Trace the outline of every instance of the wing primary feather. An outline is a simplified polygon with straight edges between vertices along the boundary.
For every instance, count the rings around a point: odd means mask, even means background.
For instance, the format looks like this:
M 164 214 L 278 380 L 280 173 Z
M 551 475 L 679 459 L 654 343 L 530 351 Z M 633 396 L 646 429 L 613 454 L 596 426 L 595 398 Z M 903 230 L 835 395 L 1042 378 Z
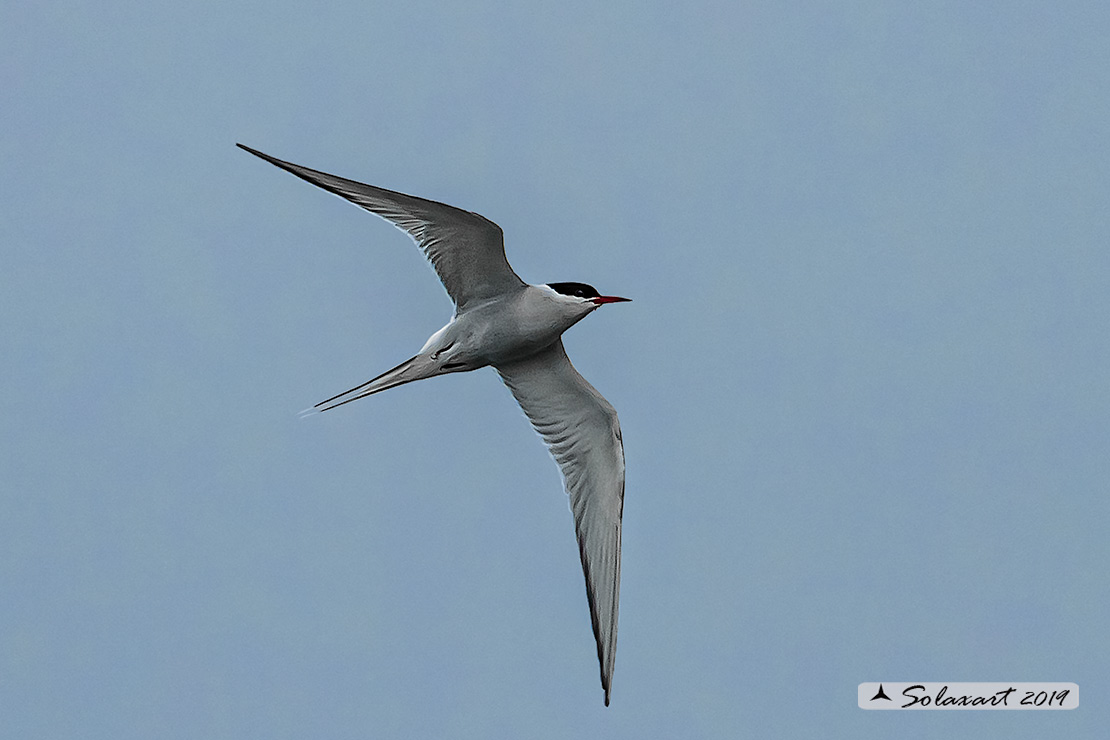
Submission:
M 416 242 L 432 265 L 459 312 L 471 304 L 523 289 L 526 285 L 513 271 L 505 256 L 502 231 L 498 225 L 478 214 L 438 202 L 362 183 L 281 160 L 241 144 L 236 145 L 242 149 L 300 178 L 387 220 L 404 231 Z
M 574 520 L 600 668 L 601 681 L 608 707 L 615 659 L 619 604 L 621 522 L 623 511 L 624 481 L 624 455 L 618 420 L 614 408 L 572 367 L 560 340 L 554 345 L 528 358 L 496 367 L 503 380 L 549 448 L 562 472 Z

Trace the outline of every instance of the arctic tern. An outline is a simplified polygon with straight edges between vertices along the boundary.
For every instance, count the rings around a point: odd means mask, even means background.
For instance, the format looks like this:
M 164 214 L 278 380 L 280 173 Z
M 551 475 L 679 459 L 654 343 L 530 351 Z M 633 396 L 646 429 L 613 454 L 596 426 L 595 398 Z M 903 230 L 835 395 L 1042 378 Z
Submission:
M 625 480 L 623 444 L 616 410 L 573 367 L 564 349 L 560 335 L 600 306 L 630 299 L 601 295 L 590 285 L 568 281 L 531 286 L 518 277 L 506 260 L 501 227 L 478 214 L 429 200 L 379 188 L 286 162 L 240 144 L 241 148 L 302 179 L 386 219 L 409 234 L 430 261 L 457 309 L 448 324 L 431 336 L 415 356 L 371 380 L 317 404 L 313 409 L 324 412 L 358 399 L 416 380 L 493 366 L 549 448 L 562 473 L 574 519 L 598 654 L 605 705 L 609 706 L 617 633 L 620 569 L 621 526 Z

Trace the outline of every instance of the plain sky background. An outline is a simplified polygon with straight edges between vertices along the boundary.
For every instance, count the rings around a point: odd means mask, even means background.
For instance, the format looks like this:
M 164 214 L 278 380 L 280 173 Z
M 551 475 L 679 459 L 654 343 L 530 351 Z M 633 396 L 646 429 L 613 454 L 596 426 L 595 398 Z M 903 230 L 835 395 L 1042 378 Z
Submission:
M 375 2 L 14 2 L 0 9 L 0 735 L 15 738 L 1046 738 L 1101 738 L 1110 724 L 1110 498 L 1110 5 L 1092 2 Z M 576 366 L 620 411 L 628 459 L 621 616 L 612 708 L 604 708 L 572 522 L 555 465 L 492 369 L 415 384 L 303 421 L 296 412 L 405 360 L 450 317 L 451 305 L 417 250 L 393 227 L 233 147 L 237 140 L 296 163 L 476 210 L 503 226 L 511 264 L 529 282 L 584 281 L 635 302 L 601 309 L 564 338 Z M 856 684 L 872 680 L 1077 681 L 1082 705 L 1073 712 L 869 713 L 856 708 Z

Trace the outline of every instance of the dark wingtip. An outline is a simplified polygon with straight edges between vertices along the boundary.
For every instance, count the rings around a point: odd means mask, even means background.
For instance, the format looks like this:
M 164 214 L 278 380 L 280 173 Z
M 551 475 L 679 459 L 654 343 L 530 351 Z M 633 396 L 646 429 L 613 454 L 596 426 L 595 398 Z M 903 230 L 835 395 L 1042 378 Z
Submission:
M 259 151 L 252 148 L 241 143 L 236 143 L 237 147 L 254 155 L 264 159 L 268 161 L 273 161 L 273 158 L 270 157 Z

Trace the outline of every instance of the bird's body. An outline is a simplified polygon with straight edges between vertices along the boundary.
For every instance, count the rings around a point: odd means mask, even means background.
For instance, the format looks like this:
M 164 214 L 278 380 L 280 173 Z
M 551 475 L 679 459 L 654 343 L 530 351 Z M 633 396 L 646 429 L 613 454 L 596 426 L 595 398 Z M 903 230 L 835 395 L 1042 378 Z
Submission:
M 451 206 L 371 186 L 279 160 L 239 144 L 242 148 L 297 176 L 385 218 L 410 234 L 428 257 L 455 304 L 456 313 L 449 323 L 430 337 L 417 355 L 371 380 L 316 405 L 320 412 L 407 383 L 448 373 L 469 371 L 488 366 L 495 368 L 549 448 L 562 471 L 574 518 L 601 670 L 602 684 L 608 706 L 615 654 L 620 576 L 620 544 L 624 486 L 624 454 L 616 411 L 572 366 L 561 343 L 561 334 L 601 305 L 628 299 L 600 295 L 590 286 L 580 283 L 527 284 L 514 273 L 505 258 L 501 228 L 484 217 Z
M 468 370 L 512 361 L 534 354 L 558 340 L 565 331 L 584 317 L 582 306 L 559 300 L 559 294 L 546 286 L 526 285 L 494 300 L 479 304 L 456 316 L 442 329 L 431 337 L 421 352 L 442 352 L 448 362 L 466 362 Z

